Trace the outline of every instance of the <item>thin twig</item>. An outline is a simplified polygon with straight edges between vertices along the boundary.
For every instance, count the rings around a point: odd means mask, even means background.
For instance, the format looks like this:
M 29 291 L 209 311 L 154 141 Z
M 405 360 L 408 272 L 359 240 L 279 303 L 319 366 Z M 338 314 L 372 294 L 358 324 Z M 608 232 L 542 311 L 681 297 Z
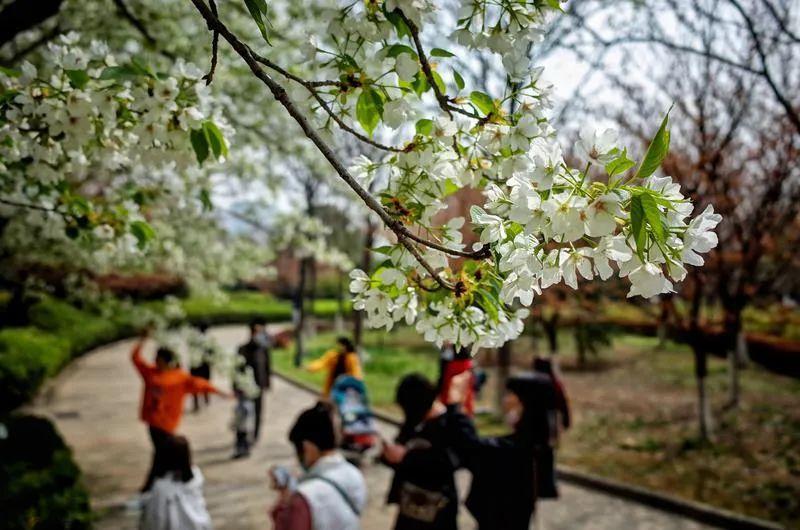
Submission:
M 217 31 L 213 31 L 212 42 L 212 52 L 210 68 L 208 73 L 202 78 L 206 81 L 206 85 L 210 85 L 213 80 L 218 61 L 218 50 L 219 34 Z M 218 17 L 218 12 L 215 0 L 209 0 L 211 10 L 215 17 Z
M 401 9 L 397 8 L 394 13 L 398 14 L 409 29 L 416 48 L 423 72 L 428 83 L 433 90 L 437 101 L 441 109 L 448 113 L 452 118 L 452 112 L 456 112 L 474 119 L 481 119 L 479 115 L 467 111 L 451 104 L 447 95 L 442 93 L 433 75 L 433 72 L 420 39 L 419 34 L 419 30 L 412 20 L 410 20 Z
M 348 125 L 337 115 L 333 111 L 320 95 L 315 87 L 332 86 L 344 87 L 344 83 L 333 81 L 307 81 L 285 70 L 273 62 L 258 54 L 248 47 L 248 49 L 256 61 L 274 70 L 287 78 L 300 84 L 306 88 L 329 116 L 335 121 L 340 128 L 351 134 L 361 141 L 379 149 L 391 152 L 403 152 L 404 149 L 379 143 L 360 133 Z
M 137 18 L 127 6 L 124 0 L 113 0 L 120 13 L 145 39 L 149 44 L 160 51 L 165 56 L 171 59 L 175 58 L 172 53 L 159 48 L 158 42 L 152 34 L 150 34 L 143 22 Z

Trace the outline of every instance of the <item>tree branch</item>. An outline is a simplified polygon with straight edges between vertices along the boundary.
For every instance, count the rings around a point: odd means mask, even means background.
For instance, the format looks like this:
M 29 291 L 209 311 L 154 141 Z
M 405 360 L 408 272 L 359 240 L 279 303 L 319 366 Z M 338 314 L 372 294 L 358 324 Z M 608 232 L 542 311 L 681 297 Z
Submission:
M 35 9 L 29 0 L 16 0 L 5 6 L 0 13 L 0 45 L 5 44 L 13 39 L 20 33 L 32 29 L 49 18 L 57 14 L 61 7 L 63 0 L 40 0 L 36 2 Z
M 370 209 L 376 212 L 387 227 L 394 231 L 400 243 L 408 250 L 428 273 L 433 278 L 444 288 L 452 290 L 451 286 L 443 279 L 423 257 L 412 240 L 417 241 L 401 223 L 393 218 L 371 194 L 361 186 L 347 170 L 339 158 L 320 136 L 304 115 L 290 99 L 285 89 L 268 75 L 261 67 L 246 45 L 237 38 L 210 10 L 203 0 L 191 0 L 210 27 L 222 36 L 245 62 L 255 76 L 265 84 L 277 101 L 281 104 L 328 161 L 336 172 Z

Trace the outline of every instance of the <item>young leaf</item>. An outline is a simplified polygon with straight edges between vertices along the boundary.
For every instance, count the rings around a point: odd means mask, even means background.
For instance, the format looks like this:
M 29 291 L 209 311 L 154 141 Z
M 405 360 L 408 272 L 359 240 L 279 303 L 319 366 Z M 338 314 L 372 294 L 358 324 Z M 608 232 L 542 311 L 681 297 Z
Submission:
M 393 10 L 392 11 L 388 11 L 385 6 L 385 2 L 382 7 L 383 12 L 389 22 L 395 27 L 398 38 L 402 38 L 407 36 L 411 38 L 411 33 L 408 27 L 401 16 Z
M 130 225 L 130 231 L 137 239 L 139 248 L 144 248 L 150 240 L 154 239 L 156 235 L 152 227 L 146 221 L 133 221 Z
M 456 55 L 446 50 L 439 48 L 434 48 L 430 50 L 430 55 L 434 57 L 452 57 Z
M 610 161 L 605 165 L 605 169 L 609 177 L 613 177 L 616 175 L 623 173 L 635 165 L 635 161 L 631 160 L 627 157 L 627 149 L 623 149 L 623 151 L 615 158 Z
M 203 123 L 203 128 L 209 145 L 216 159 L 227 156 L 228 154 L 228 148 L 221 132 L 214 122 L 208 120 Z
M 642 161 L 636 173 L 636 178 L 645 178 L 653 174 L 658 168 L 666 156 L 669 148 L 670 138 L 670 133 L 667 128 L 670 109 L 663 119 L 659 128 L 652 140 Z
M 454 70 L 453 73 L 455 83 L 459 90 L 463 90 L 465 86 L 465 82 L 462 76 L 458 72 Z
M 417 60 L 418 55 L 413 49 L 406 45 L 400 44 L 393 44 L 387 48 L 386 57 L 392 58 L 396 58 L 403 53 L 408 53 Z
M 20 77 L 21 76 L 21 72 L 13 69 L 1 66 L 0 67 L 0 73 L 12 78 Z
M 267 22 L 265 20 L 268 10 L 266 0 L 245 0 L 245 3 L 252 17 L 259 29 L 265 41 L 268 45 L 271 45 L 267 32 L 266 26 Z
M 416 133 L 421 135 L 428 136 L 431 134 L 433 127 L 433 121 L 429 119 L 421 119 L 416 122 L 415 129 L 416 127 Z
M 637 254 L 642 261 L 644 261 L 644 252 L 647 240 L 647 234 L 645 224 L 645 214 L 641 199 L 642 194 L 632 195 L 630 206 L 631 228 L 631 234 L 635 240 Z
M 435 83 L 441 94 L 445 94 L 446 92 L 446 86 L 443 80 L 438 72 L 434 71 L 432 71 L 432 76 Z
M 381 118 L 382 112 L 382 100 L 379 94 L 369 87 L 364 87 L 357 101 L 356 108 L 356 116 L 362 127 L 367 133 L 371 137 Z
M 117 80 L 134 78 L 139 76 L 141 73 L 127 65 L 121 65 L 119 66 L 114 66 L 106 67 L 102 72 L 99 78 L 101 80 Z
M 89 75 L 85 71 L 81 70 L 64 70 L 67 76 L 72 87 L 78 89 L 82 89 L 86 86 L 90 79 Z
M 662 217 L 654 197 L 650 193 L 640 194 L 641 200 L 641 204 L 647 224 L 650 226 L 653 235 L 658 242 L 662 244 L 666 242 L 666 236 L 667 236 Z
M 430 87 L 425 76 L 420 73 L 418 73 L 411 84 L 412 88 L 419 98 L 420 97 L 431 88 Z
M 473 91 L 470 95 L 470 99 L 473 104 L 482 112 L 487 115 L 492 112 L 496 108 L 494 102 L 490 96 L 482 92 L 478 91 Z
M 201 164 L 209 157 L 209 146 L 205 130 L 206 129 L 203 128 L 199 129 L 193 129 L 190 133 L 190 140 L 199 164 Z

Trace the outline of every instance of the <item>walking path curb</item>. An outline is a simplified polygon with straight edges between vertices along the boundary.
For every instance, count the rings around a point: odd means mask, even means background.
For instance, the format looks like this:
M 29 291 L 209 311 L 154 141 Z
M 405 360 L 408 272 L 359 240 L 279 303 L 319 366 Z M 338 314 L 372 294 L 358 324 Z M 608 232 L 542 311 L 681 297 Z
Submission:
M 557 471 L 559 479 L 577 486 L 601 492 L 694 520 L 701 523 L 731 530 L 782 530 L 784 527 L 772 522 L 735 513 L 705 504 L 687 500 L 575 470 L 564 466 L 558 466 Z M 318 394 L 320 389 L 275 370 L 274 374 L 289 384 L 312 394 Z M 380 421 L 398 427 L 402 424 L 400 419 L 392 414 L 373 410 L 374 417 Z

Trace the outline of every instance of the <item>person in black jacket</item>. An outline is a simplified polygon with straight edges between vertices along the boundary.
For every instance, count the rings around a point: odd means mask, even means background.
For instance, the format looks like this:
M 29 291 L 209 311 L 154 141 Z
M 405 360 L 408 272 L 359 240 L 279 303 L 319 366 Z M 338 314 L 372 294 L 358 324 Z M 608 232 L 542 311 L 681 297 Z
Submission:
M 482 438 L 477 435 L 473 422 L 453 406 L 448 406 L 448 444 L 456 450 L 472 473 L 473 477 L 470 491 L 466 501 L 466 506 L 477 522 L 479 530 L 528 530 L 538 495 L 537 461 L 539 453 L 549 442 L 548 411 L 554 398 L 551 385 L 545 377 L 534 374 L 508 378 L 503 405 L 503 410 L 506 422 L 513 430 L 511 434 L 499 437 Z M 450 405 L 457 405 L 463 398 L 468 381 L 465 377 L 453 382 L 448 399 Z
M 403 378 L 397 387 L 396 402 L 404 411 L 404 422 L 394 444 L 384 444 L 383 461 L 394 468 L 395 472 L 387 499 L 388 504 L 398 504 L 398 513 L 394 528 L 398 530 L 457 530 L 458 498 L 453 472 L 458 468 L 458 459 L 454 451 L 447 447 L 447 416 L 445 408 L 436 398 L 436 387 L 421 374 L 410 374 Z
M 250 400 L 253 413 L 253 427 L 252 436 L 245 430 L 237 428 L 236 452 L 235 457 L 247 456 L 251 444 L 256 442 L 260 434 L 261 422 L 263 410 L 264 391 L 269 389 L 271 384 L 271 338 L 267 332 L 265 322 L 261 320 L 253 320 L 250 324 L 250 340 L 238 348 L 238 355 L 242 358 L 244 367 L 249 367 L 252 371 L 258 391 L 255 396 L 247 396 L 239 389 L 235 389 L 239 401 Z

